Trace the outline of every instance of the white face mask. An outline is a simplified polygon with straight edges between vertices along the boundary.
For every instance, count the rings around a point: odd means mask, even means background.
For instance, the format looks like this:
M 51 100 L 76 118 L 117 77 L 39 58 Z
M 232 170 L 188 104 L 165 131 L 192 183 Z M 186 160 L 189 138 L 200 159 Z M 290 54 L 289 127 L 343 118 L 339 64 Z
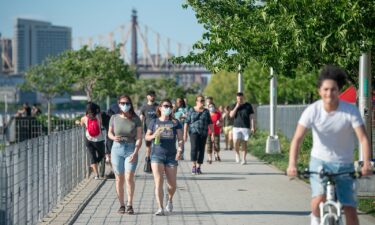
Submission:
M 171 108 L 164 108 L 163 106 L 162 110 L 162 114 L 165 116 L 169 116 L 171 114 L 172 110 Z
M 130 103 L 128 106 L 127 104 L 123 105 L 119 104 L 119 107 L 121 110 L 122 111 L 125 113 L 129 111 L 131 107 Z
M 209 111 L 213 113 L 214 111 L 215 113 L 216 109 L 213 105 L 212 107 L 209 107 Z

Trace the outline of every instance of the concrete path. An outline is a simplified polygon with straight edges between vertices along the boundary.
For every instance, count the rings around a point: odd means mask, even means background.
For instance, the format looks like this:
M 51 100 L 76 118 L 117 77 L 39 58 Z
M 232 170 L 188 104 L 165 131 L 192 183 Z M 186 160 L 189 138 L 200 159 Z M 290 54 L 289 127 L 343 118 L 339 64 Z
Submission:
M 182 224 L 186 225 L 193 224 L 233 224 L 298 225 L 309 224 L 309 214 L 310 190 L 307 184 L 298 180 L 290 180 L 280 171 L 260 161 L 253 157 L 249 156 L 247 165 L 241 165 L 234 162 L 234 151 L 221 151 L 222 162 L 214 162 L 209 166 L 206 162 L 202 168 L 204 175 L 191 175 L 191 166 L 189 161 L 181 161 L 178 170 L 177 190 L 174 200 L 174 212 L 166 216 L 155 216 L 156 202 L 154 195 L 154 185 L 152 175 L 143 173 L 143 159 L 139 164 L 136 174 L 136 188 L 134 205 L 135 215 L 121 215 L 117 213 L 119 206 L 115 190 L 115 180 L 106 180 L 98 192 L 88 203 L 73 224 Z M 360 219 L 362 225 L 375 224 L 375 219 L 361 214 Z

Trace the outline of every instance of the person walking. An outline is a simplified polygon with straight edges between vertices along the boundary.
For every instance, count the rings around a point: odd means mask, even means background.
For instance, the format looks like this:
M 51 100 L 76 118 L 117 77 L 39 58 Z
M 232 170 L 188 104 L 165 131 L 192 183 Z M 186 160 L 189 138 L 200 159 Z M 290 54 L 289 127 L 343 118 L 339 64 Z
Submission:
M 215 161 L 221 161 L 220 154 L 219 156 L 220 150 L 220 139 L 221 129 L 222 123 L 221 114 L 216 108 L 214 103 L 209 103 L 208 107 L 210 114 L 211 119 L 213 126 L 213 130 L 212 128 L 211 130 L 209 126 L 208 132 L 209 136 L 213 134 L 214 134 L 214 140 L 212 141 L 211 139 L 207 139 L 206 146 L 207 153 L 208 155 L 208 159 L 207 161 L 210 165 L 212 162 L 212 153 L 214 152 L 215 157 Z
M 140 119 L 136 114 L 130 97 L 126 95 L 123 95 L 118 98 L 118 103 L 121 113 L 112 115 L 109 124 L 108 136 L 113 142 L 111 153 L 111 160 L 116 179 L 116 188 L 117 194 L 120 204 L 120 208 L 117 213 L 123 214 L 125 213 L 130 214 L 134 214 L 133 203 L 133 199 L 135 187 L 134 176 L 138 161 L 138 153 L 142 144 L 142 124 Z M 127 189 L 127 204 L 125 209 L 124 194 L 124 181 L 126 181 Z
M 182 155 L 183 137 L 182 126 L 180 122 L 173 117 L 172 104 L 170 100 L 166 99 L 160 102 L 156 112 L 158 118 L 152 120 L 146 134 L 146 141 L 153 141 L 151 156 L 151 163 L 155 186 L 155 193 L 158 205 L 158 209 L 154 215 L 164 215 L 163 200 L 164 192 L 163 194 L 164 174 L 166 175 L 168 190 L 168 201 L 165 209 L 168 213 L 173 211 L 173 199 L 176 189 L 176 181 L 178 160 L 180 160 Z M 178 142 L 178 146 L 176 150 L 176 138 Z
M 362 147 L 363 159 L 362 175 L 366 176 L 372 174 L 372 169 L 370 161 L 371 151 L 364 124 L 359 111 L 354 105 L 339 100 L 340 91 L 346 82 L 346 72 L 337 66 L 327 65 L 322 68 L 318 81 L 318 91 L 321 99 L 308 106 L 302 114 L 299 121 L 290 147 L 289 162 L 287 172 L 288 176 L 297 176 L 297 170 L 298 154 L 305 135 L 308 129 L 312 129 L 313 137 L 313 143 L 309 167 L 310 171 L 318 171 L 322 169 L 327 172 L 337 173 L 354 171 L 353 159 L 355 144 L 354 132 L 355 133 Z M 356 194 L 354 190 L 354 180 L 350 175 L 335 176 L 336 188 L 336 194 L 339 201 L 343 206 L 347 225 L 359 225 L 356 207 L 357 207 Z M 314 174 L 310 176 L 310 182 L 312 194 L 311 207 L 311 225 L 320 225 L 320 217 L 319 204 L 325 200 L 327 180 L 320 178 L 319 175 Z
M 41 110 L 35 102 L 32 107 L 31 114 L 31 116 L 36 117 L 40 115 L 42 115 L 42 111 Z
M 244 165 L 248 162 L 246 161 L 247 149 L 247 143 L 250 135 L 250 131 L 255 134 L 255 126 L 254 111 L 252 105 L 244 100 L 244 96 L 242 92 L 237 92 L 236 103 L 232 106 L 232 110 L 230 112 L 230 117 L 234 118 L 233 127 L 233 139 L 235 146 L 236 162 L 239 163 L 241 159 L 239 154 L 240 146 L 242 146 L 243 158 L 241 164 Z
M 85 127 L 85 137 L 84 139 L 86 147 L 89 153 L 90 161 L 90 166 L 95 174 L 94 179 L 99 179 L 98 165 L 104 157 L 105 148 L 104 143 L 104 136 L 101 129 L 102 125 L 102 121 L 100 113 L 100 109 L 98 105 L 90 101 L 86 106 L 86 115 L 81 118 L 80 123 L 81 126 Z
M 156 115 L 156 110 L 158 106 L 159 105 L 155 102 L 156 96 L 156 95 L 155 91 L 151 90 L 147 92 L 147 104 L 146 104 L 141 108 L 140 113 L 140 118 L 144 125 L 144 133 L 145 135 L 147 131 L 149 126 L 150 121 L 158 117 Z M 145 140 L 146 148 L 146 161 L 149 161 L 150 159 L 151 148 L 152 142 L 150 141 Z
M 176 108 L 174 113 L 174 117 L 182 124 L 182 126 L 184 125 L 186 117 L 188 112 L 188 108 L 186 106 L 185 102 L 183 98 L 177 98 L 176 101 Z M 184 160 L 184 145 L 182 145 L 182 151 L 181 160 Z
M 186 142 L 188 137 L 188 133 L 189 133 L 191 145 L 192 174 L 202 174 L 201 166 L 204 160 L 204 153 L 206 141 L 208 134 L 208 126 L 213 131 L 213 127 L 209 111 L 204 108 L 204 104 L 205 100 L 201 94 L 196 97 L 196 105 L 190 110 L 186 119 L 185 118 L 184 131 L 184 141 Z M 211 141 L 214 141 L 214 132 L 211 136 Z
M 111 151 L 113 143 L 113 140 L 110 139 L 108 135 L 109 133 L 109 123 L 110 119 L 113 115 L 121 113 L 121 109 L 120 108 L 117 100 L 116 99 L 116 103 L 112 104 L 104 115 L 102 113 L 103 124 L 105 127 L 107 132 L 106 135 L 105 148 L 106 146 L 105 159 L 105 163 L 109 165 L 109 168 L 111 168 L 108 174 L 107 173 L 107 178 L 115 178 L 115 175 L 112 168 L 111 157 Z M 107 121 L 103 118 L 108 118 L 108 121 Z
M 224 110 L 225 110 L 222 117 L 223 119 L 223 129 L 225 141 L 225 150 L 233 150 L 233 127 L 234 119 L 230 117 L 230 106 L 226 106 Z

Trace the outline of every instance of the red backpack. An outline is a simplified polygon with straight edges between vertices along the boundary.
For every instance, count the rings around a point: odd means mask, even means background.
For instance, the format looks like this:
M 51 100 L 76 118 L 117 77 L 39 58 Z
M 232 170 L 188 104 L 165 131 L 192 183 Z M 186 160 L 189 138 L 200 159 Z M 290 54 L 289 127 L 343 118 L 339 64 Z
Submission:
M 86 128 L 88 132 L 91 137 L 95 137 L 99 135 L 101 130 L 99 124 L 99 122 L 97 118 L 90 118 L 88 115 L 87 118 L 87 126 Z

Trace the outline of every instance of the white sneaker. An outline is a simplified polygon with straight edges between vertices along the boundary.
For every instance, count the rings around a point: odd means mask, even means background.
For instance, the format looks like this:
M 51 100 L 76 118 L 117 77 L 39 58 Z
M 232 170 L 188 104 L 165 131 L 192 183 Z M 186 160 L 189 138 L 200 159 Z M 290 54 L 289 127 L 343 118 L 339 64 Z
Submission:
M 245 160 L 242 160 L 241 164 L 244 165 L 248 164 L 246 163 L 248 162 L 244 159 Z
M 235 158 L 236 162 L 236 163 L 240 163 L 240 158 L 239 154 L 236 154 L 236 160 Z
M 167 206 L 166 204 L 165 210 L 170 213 L 173 211 L 173 203 L 169 201 L 168 200 Z
M 160 216 L 164 216 L 164 210 L 161 208 L 159 208 L 157 212 L 156 211 L 155 215 Z

